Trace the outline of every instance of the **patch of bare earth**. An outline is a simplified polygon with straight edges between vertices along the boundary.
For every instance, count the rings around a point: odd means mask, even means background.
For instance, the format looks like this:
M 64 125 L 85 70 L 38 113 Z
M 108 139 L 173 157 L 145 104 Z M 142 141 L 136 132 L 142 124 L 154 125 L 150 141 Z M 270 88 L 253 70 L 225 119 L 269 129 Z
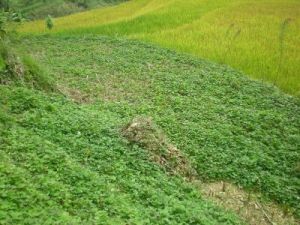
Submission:
M 201 192 L 205 197 L 210 199 L 214 202 L 223 207 L 231 210 L 238 214 L 244 221 L 251 225 L 288 225 L 299 224 L 299 221 L 295 220 L 291 213 L 285 211 L 277 205 L 273 203 L 267 202 L 262 202 L 259 195 L 252 193 L 248 192 L 237 186 L 226 182 L 202 183 L 198 181 L 196 185 L 200 187 Z
M 89 95 L 83 93 L 79 91 L 79 90 L 64 86 L 60 85 L 58 85 L 58 89 L 61 93 L 69 98 L 73 101 L 79 104 L 91 103 L 90 102 L 92 101 Z
M 247 224 L 254 225 L 288 225 L 299 224 L 288 210 L 284 210 L 274 203 L 266 202 L 261 201 L 258 194 L 252 194 L 235 185 L 225 182 L 206 183 L 201 181 L 197 173 L 187 157 L 169 141 L 160 128 L 155 124 L 151 118 L 145 117 L 139 117 L 134 119 L 121 130 L 122 134 L 129 142 L 134 143 L 148 150 L 151 160 L 164 168 L 170 175 L 180 175 L 186 180 L 190 182 L 195 186 L 198 187 L 204 197 L 214 202 L 218 205 L 239 215 Z
M 124 77 L 120 75 L 115 74 L 113 75 L 109 75 L 109 77 L 96 79 L 97 83 L 101 86 L 101 91 L 99 91 L 99 96 L 102 100 L 111 102 L 122 101 L 126 101 L 132 104 L 139 104 L 139 100 L 140 102 L 145 89 L 151 90 L 151 83 L 148 79 L 132 77 Z

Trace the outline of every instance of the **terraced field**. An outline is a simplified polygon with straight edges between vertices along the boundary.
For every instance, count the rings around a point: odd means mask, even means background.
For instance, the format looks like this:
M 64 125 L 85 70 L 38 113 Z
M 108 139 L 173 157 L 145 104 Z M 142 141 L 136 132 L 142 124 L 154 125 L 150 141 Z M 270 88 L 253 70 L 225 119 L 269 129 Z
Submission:
M 134 0 L 122 4 L 54 19 L 54 28 L 50 31 L 46 29 L 45 20 L 28 22 L 20 26 L 18 35 L 10 32 L 6 19 L 11 14 L 1 12 L 0 65 L 0 224 L 26 225 L 54 224 L 153 225 L 242 225 L 298 225 L 300 217 L 300 106 L 298 74 L 299 48 L 299 2 L 274 0 L 253 1 L 247 0 L 217 1 L 199 0 Z M 33 8 L 41 4 L 41 0 L 34 0 Z
M 162 1 L 154 0 L 135 0 L 117 6 L 94 10 L 61 18 L 55 20 L 55 29 L 50 33 L 65 34 L 84 34 L 88 33 L 118 36 L 125 36 L 131 38 L 144 40 L 157 43 L 162 46 L 193 54 L 217 62 L 229 65 L 244 72 L 250 76 L 276 85 L 289 94 L 299 95 L 300 85 L 300 58 L 299 54 L 300 38 L 299 26 L 300 4 L 298 0 L 266 0 L 262 1 L 242 0 L 227 1 L 223 0 L 210 1 L 206 0 L 166 0 Z M 34 33 L 38 34 L 49 33 L 46 29 L 43 20 L 26 24 L 19 30 L 26 33 Z
M 54 80 L 59 91 L 69 98 L 84 106 L 77 106 L 66 100 L 56 97 L 52 100 L 38 93 L 22 89 L 11 92 L 4 87 L 2 97 L 5 113 L 2 121 L 6 124 L 6 117 L 10 118 L 8 124 L 9 129 L 4 129 L 2 144 L 5 163 L 21 167 L 22 171 L 33 170 L 38 166 L 41 170 L 34 172 L 38 176 L 44 177 L 48 172 L 42 168 L 54 168 L 61 159 L 77 168 L 89 168 L 85 180 L 93 173 L 118 180 L 119 191 L 129 194 L 127 189 L 121 185 L 128 185 L 126 170 L 133 171 L 132 185 L 141 185 L 148 189 L 146 182 L 164 182 L 165 178 L 151 178 L 151 176 L 162 176 L 159 167 L 150 168 L 146 163 L 144 169 L 139 167 L 147 158 L 137 145 L 125 146 L 120 137 L 120 129 L 133 119 L 141 117 L 151 117 L 167 136 L 171 143 L 183 152 L 194 168 L 201 182 L 229 181 L 254 192 L 262 193 L 262 201 L 274 201 L 287 208 L 289 212 L 299 213 L 299 185 L 298 170 L 300 138 L 299 101 L 259 82 L 252 81 L 232 69 L 190 57 L 136 42 L 108 38 L 78 37 L 38 37 L 21 41 L 24 47 L 29 46 L 33 56 Z M 177 223 L 171 205 L 160 205 L 164 208 L 171 207 L 164 215 L 169 219 L 169 224 L 175 224 L 193 218 L 201 224 L 202 219 L 209 221 L 206 217 L 198 217 L 196 211 L 189 212 L 189 207 L 180 210 Z M 103 209 L 94 202 L 96 209 L 87 219 L 87 213 L 65 209 L 79 221 L 94 218 Z M 36 161 L 41 165 L 35 165 L 34 154 L 44 154 L 40 142 L 49 150 L 49 160 Z M 156 203 L 152 202 L 155 196 L 153 190 L 138 201 L 145 197 L 150 204 L 163 204 L 164 196 Z M 84 185 L 73 188 L 84 189 L 83 199 L 90 198 L 88 194 L 94 192 Z M 132 220 L 137 221 L 141 212 L 134 207 L 135 212 L 124 211 L 124 213 L 133 216 Z M 70 208 L 76 199 L 67 199 L 71 191 L 64 188 L 66 196 L 61 201 L 70 201 Z M 204 203 L 194 201 L 191 207 L 202 209 Z M 141 179 L 139 170 L 150 173 L 146 180 Z M 175 184 L 166 180 L 168 187 L 163 187 L 171 191 Z M 218 219 L 214 214 L 211 222 L 202 224 L 215 224 Z M 192 195 L 182 193 L 188 201 L 193 199 Z M 66 174 L 59 172 L 60 179 L 68 179 Z M 133 193 L 143 193 L 139 186 Z M 131 221 L 131 217 L 120 219 L 120 221 Z M 50 152 L 54 150 L 62 152 L 57 155 Z M 89 202 L 82 202 L 83 206 L 88 208 Z M 144 215 L 146 220 L 151 218 L 151 211 L 149 215 Z M 192 204 L 187 202 L 173 204 L 178 205 Z M 115 204 L 122 199 L 111 199 Z M 131 156 L 135 163 L 127 161 Z M 164 221 L 161 217 L 157 222 Z M 42 184 L 37 179 L 37 185 Z M 229 217 L 224 219 L 229 223 Z M 117 156 L 122 158 L 115 161 Z M 77 210 L 84 210 L 78 206 Z

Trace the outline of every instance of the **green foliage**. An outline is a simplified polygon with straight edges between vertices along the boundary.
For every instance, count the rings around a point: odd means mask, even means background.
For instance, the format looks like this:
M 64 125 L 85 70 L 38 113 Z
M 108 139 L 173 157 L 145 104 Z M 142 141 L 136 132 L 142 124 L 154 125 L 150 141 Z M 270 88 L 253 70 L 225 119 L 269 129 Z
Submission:
M 53 79 L 51 79 L 47 73 L 38 66 L 32 58 L 25 54 L 21 51 L 17 51 L 13 48 L 7 43 L 0 43 L 0 84 L 13 84 L 21 86 L 26 86 L 32 88 L 48 91 L 54 91 L 55 87 Z
M 152 42 L 168 48 L 187 53 L 223 64 L 227 64 L 241 71 L 255 79 L 259 79 L 277 86 L 289 94 L 300 96 L 300 76 L 298 76 L 300 69 L 300 40 L 299 24 L 300 20 L 300 0 L 272 0 L 264 1 L 242 0 L 169 0 L 160 1 L 156 0 L 135 0 L 118 6 L 95 10 L 56 19 L 56 29 L 54 33 L 86 35 L 88 33 L 115 36 L 120 36 Z M 34 34 L 47 33 L 41 20 L 25 24 L 20 30 L 25 33 Z M 282 46 L 284 46 L 284 55 L 282 53 Z M 287 21 L 282 23 L 287 17 Z
M 54 25 L 52 17 L 49 15 L 48 15 L 45 20 L 45 22 L 47 29 L 52 30 L 52 29 Z
M 9 0 L 0 0 L 0 10 L 3 9 L 4 11 L 8 11 L 10 7 Z
M 40 19 L 44 18 L 49 14 L 55 17 L 66 15 L 88 9 L 92 8 L 97 7 L 105 6 L 115 4 L 125 0 L 25 0 L 27 1 L 21 0 L 11 0 L 11 8 L 21 12 L 29 19 Z
M 25 20 L 25 19 L 21 13 L 16 12 L 12 12 L 10 18 L 11 21 L 14 22 L 18 23 L 26 21 Z
M 5 70 L 5 68 L 6 66 L 5 61 L 1 55 L 0 60 L 0 71 L 3 72 L 1 71 Z
M 74 93 L 88 96 L 88 103 L 101 99 L 107 102 L 111 111 L 128 122 L 134 118 L 142 115 L 149 116 L 165 131 L 171 142 L 187 155 L 195 166 L 198 173 L 205 180 L 227 180 L 256 191 L 263 193 L 266 198 L 274 200 L 283 205 L 287 205 L 299 215 L 299 178 L 295 173 L 300 157 L 299 151 L 300 143 L 300 100 L 285 95 L 277 89 L 259 82 L 250 80 L 242 74 L 227 67 L 196 59 L 190 56 L 180 55 L 170 51 L 133 41 L 113 40 L 109 38 L 75 37 L 40 37 L 29 39 L 23 42 L 34 52 L 46 52 L 39 58 L 42 64 L 64 89 L 66 95 L 75 98 Z M 94 106 L 99 109 L 105 107 L 102 102 Z
M 22 61 L 24 66 L 25 72 L 25 82 L 27 86 L 40 90 L 51 91 L 55 90 L 55 87 L 53 79 L 43 70 L 41 68 L 32 58 L 27 55 L 23 55 L 22 57 Z
M 66 0 L 69 2 L 73 2 L 71 3 L 75 4 L 79 7 L 86 8 L 84 9 L 88 8 L 88 0 Z
M 3 11 L 0 11 L 0 39 L 1 45 L 7 45 L 14 36 L 15 34 L 15 25 L 19 25 L 24 19 L 20 13 L 18 13 L 11 11 L 7 12 Z
M 123 225 L 127 224 L 140 225 L 187 225 L 242 224 L 234 215 L 221 209 L 202 199 L 197 189 L 180 178 L 167 176 L 162 169 L 149 161 L 147 152 L 135 145 L 128 145 L 115 130 L 117 126 L 124 123 L 119 114 L 114 112 L 114 107 L 105 104 L 95 105 L 78 105 L 62 97 L 51 95 L 46 95 L 39 92 L 22 88 L 16 88 L 0 85 L 0 92 L 0 203 L 0 224 L 63 224 L 84 224 Z
M 17 23 L 21 22 L 23 18 L 20 14 L 12 12 L 7 12 L 1 11 L 0 14 L 0 84 L 7 84 L 30 87 L 31 88 L 47 91 L 51 91 L 55 90 L 55 86 L 53 80 L 48 76 L 46 72 L 39 67 L 34 61 L 34 60 L 22 51 L 16 49 L 15 46 L 18 45 L 18 41 L 14 37 L 13 33 L 11 29 L 7 29 L 8 22 L 13 23 Z M 12 26 L 11 24 L 8 25 Z
M 6 30 L 7 22 L 7 13 L 3 12 L 0 12 L 0 41 L 3 42 L 7 34 L 7 28 Z

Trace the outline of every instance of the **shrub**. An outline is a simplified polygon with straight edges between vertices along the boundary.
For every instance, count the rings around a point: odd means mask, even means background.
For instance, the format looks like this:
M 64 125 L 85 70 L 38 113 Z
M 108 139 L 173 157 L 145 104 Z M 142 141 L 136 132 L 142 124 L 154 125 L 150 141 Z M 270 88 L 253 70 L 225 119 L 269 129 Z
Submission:
M 46 25 L 47 29 L 52 30 L 52 29 L 54 26 L 53 20 L 51 16 L 49 15 L 48 15 L 45 20 Z

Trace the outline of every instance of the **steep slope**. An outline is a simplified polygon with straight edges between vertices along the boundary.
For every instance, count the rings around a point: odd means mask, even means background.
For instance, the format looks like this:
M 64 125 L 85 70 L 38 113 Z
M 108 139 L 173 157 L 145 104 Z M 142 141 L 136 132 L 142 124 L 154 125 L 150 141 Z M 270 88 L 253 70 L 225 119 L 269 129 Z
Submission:
M 52 33 L 75 33 L 79 34 L 86 33 L 114 35 L 120 35 L 154 42 L 166 47 L 189 53 L 221 63 L 228 64 L 244 72 L 254 78 L 264 80 L 276 85 L 286 92 L 295 95 L 299 95 L 300 87 L 299 72 L 300 68 L 299 43 L 300 38 L 299 25 L 300 6 L 298 0 L 266 0 L 262 1 L 242 0 L 227 1 L 223 0 L 210 1 L 206 0 L 136 0 L 114 7 L 94 10 L 57 19 Z M 47 33 L 43 20 L 32 23 L 26 24 L 19 30 L 26 33 Z
M 23 14 L 28 18 L 32 19 L 45 18 L 45 16 L 50 15 L 55 17 L 69 14 L 82 11 L 93 8 L 103 6 L 107 6 L 115 4 L 126 0 L 25 0 L 27 1 L 21 0 L 10 0 L 9 3 L 9 7 L 17 11 L 19 11 Z
M 287 206 L 299 216 L 299 167 L 300 125 L 299 100 L 285 95 L 277 89 L 248 79 L 241 74 L 229 68 L 157 48 L 153 46 L 131 41 L 113 40 L 109 38 L 53 37 L 27 39 L 22 43 L 26 46 L 30 46 L 32 53 L 57 81 L 60 90 L 75 101 L 82 103 L 96 104 L 96 108 L 108 107 L 125 122 L 142 115 L 152 117 L 157 124 L 162 128 L 173 143 L 188 156 L 201 179 L 206 181 L 227 180 L 256 192 L 261 192 L 266 198 Z

